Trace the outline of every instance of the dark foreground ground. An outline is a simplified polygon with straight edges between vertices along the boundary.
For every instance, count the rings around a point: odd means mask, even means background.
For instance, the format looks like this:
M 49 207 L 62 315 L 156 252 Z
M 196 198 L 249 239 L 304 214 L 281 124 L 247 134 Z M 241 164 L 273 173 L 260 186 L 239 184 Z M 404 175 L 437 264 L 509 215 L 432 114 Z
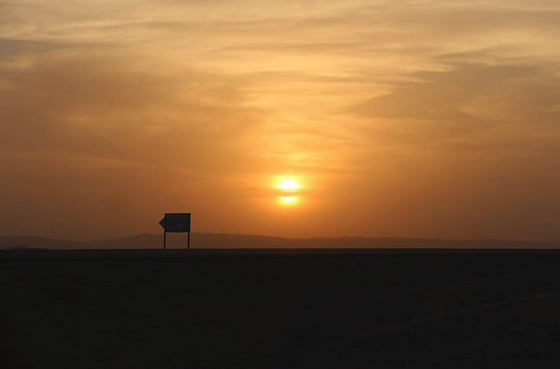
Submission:
M 560 368 L 560 252 L 548 251 L 301 251 L 198 251 L 170 250 L 165 254 L 160 251 L 48 251 L 17 250 L 0 252 L 0 368 L 280 368 L 284 369 L 418 368 Z

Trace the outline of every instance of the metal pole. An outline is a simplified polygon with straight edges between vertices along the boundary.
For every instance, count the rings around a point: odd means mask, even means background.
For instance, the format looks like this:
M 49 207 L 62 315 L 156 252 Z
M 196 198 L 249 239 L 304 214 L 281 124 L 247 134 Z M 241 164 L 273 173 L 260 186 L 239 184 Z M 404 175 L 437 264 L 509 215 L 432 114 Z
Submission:
M 188 233 L 188 244 L 187 249 L 190 249 L 190 230 Z
M 166 249 L 166 231 L 164 231 L 164 238 L 163 249 Z

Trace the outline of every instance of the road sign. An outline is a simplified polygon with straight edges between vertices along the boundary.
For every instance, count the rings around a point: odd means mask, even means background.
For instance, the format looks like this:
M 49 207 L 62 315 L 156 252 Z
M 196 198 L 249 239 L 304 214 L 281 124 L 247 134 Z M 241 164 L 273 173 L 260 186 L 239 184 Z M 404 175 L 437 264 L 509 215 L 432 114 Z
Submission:
M 164 218 L 158 223 L 164 228 L 165 232 L 190 232 L 190 221 L 191 213 L 166 213 Z
M 190 248 L 190 229 L 191 213 L 166 213 L 163 219 L 159 223 L 164 229 L 164 250 L 166 247 L 166 232 L 177 233 L 188 233 L 188 244 L 187 248 Z

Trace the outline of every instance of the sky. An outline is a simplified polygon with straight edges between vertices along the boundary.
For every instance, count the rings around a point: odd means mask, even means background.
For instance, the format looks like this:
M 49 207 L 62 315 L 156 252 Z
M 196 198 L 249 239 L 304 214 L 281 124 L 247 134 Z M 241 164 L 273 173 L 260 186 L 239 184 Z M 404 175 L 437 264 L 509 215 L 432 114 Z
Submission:
M 162 231 L 158 223 L 165 212 L 191 212 L 194 232 L 238 233 L 295 237 L 361 236 L 539 240 L 560 241 L 560 3 L 556 0 L 264 0 L 0 0 L 0 235 L 35 235 L 80 240 L 91 240 Z

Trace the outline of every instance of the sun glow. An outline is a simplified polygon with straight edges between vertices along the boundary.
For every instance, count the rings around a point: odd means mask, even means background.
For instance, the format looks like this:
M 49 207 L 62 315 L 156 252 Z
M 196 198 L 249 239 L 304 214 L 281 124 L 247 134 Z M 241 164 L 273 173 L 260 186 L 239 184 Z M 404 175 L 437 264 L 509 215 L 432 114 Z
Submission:
M 287 204 L 294 204 L 297 199 L 297 197 L 295 196 L 282 196 L 278 198 L 282 203 Z
M 292 179 L 284 179 L 278 184 L 278 188 L 284 190 L 296 190 L 300 188 L 299 184 Z
M 299 191 L 301 187 L 294 179 L 285 177 L 277 182 L 276 187 L 279 191 L 278 202 L 282 205 L 294 205 L 298 203 L 298 197 Z

